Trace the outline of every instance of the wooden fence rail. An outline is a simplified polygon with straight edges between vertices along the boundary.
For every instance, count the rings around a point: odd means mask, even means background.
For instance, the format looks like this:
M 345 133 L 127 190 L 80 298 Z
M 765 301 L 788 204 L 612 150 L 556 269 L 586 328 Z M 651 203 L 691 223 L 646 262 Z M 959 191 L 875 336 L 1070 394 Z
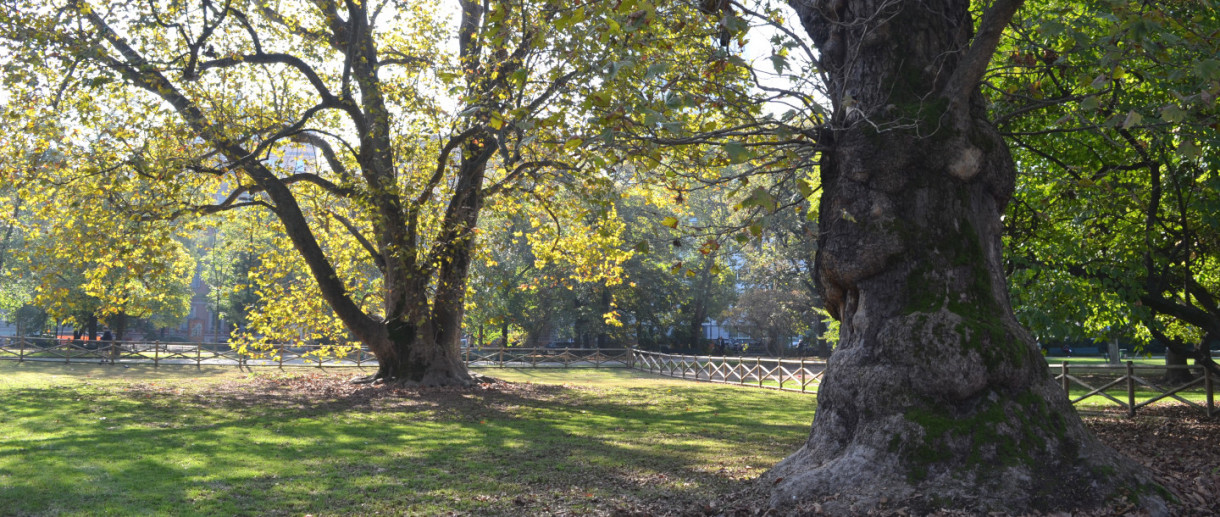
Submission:
M 1100 397 L 1125 410 L 1131 417 L 1139 409 L 1161 401 L 1174 400 L 1204 410 L 1209 417 L 1220 415 L 1215 402 L 1215 389 L 1219 383 L 1216 375 L 1200 376 L 1179 385 L 1164 387 L 1150 379 L 1165 376 L 1167 371 L 1197 368 L 1184 366 L 1175 367 L 1133 364 L 1129 361 L 1124 365 L 1073 365 L 1066 363 L 1050 366 L 1066 392 L 1071 394 L 1073 387 L 1080 386 L 1087 391 L 1083 394 L 1071 397 L 1073 405 L 1093 397 Z M 635 368 L 663 375 L 700 381 L 726 383 L 809 393 L 815 393 L 827 365 L 823 360 L 675 355 L 633 350 Z M 1188 391 L 1201 392 L 1205 401 L 1201 404 L 1182 395 Z
M 677 355 L 637 350 L 632 350 L 634 367 L 636 369 L 668 376 L 700 381 L 753 386 L 781 390 L 814 393 L 823 376 L 826 364 L 825 360 L 717 356 L 695 356 Z
M 700 381 L 751 386 L 815 394 L 826 370 L 825 360 L 750 357 L 674 355 L 631 349 L 510 348 L 462 348 L 463 358 L 470 366 L 512 368 L 536 367 L 589 368 L 630 368 L 668 376 Z M 355 349 L 342 356 L 322 354 L 322 346 L 278 344 L 267 352 L 246 354 L 223 343 L 175 343 L 124 341 L 111 343 L 98 341 L 19 337 L 0 337 L 0 360 L 76 363 L 91 362 L 131 364 L 262 367 L 304 366 L 319 367 L 376 366 L 376 358 L 366 349 Z M 1215 400 L 1215 390 L 1220 381 L 1215 375 L 1199 376 L 1177 386 L 1162 386 L 1156 378 L 1165 376 L 1166 371 L 1195 368 L 1139 365 L 1129 361 L 1124 365 L 1062 363 L 1049 367 L 1068 394 L 1078 386 L 1085 392 L 1071 397 L 1074 404 L 1097 396 L 1133 415 L 1140 409 L 1162 401 L 1174 400 L 1204 410 L 1209 417 L 1219 415 Z M 1184 396 L 1185 392 L 1202 393 L 1204 402 Z
M 166 365 L 266 367 L 300 366 L 325 367 L 377 366 L 377 360 L 367 348 L 354 349 L 341 356 L 323 353 L 323 347 L 319 345 L 276 344 L 268 351 L 243 353 L 227 344 L 215 343 L 166 343 L 154 341 L 119 341 L 111 342 L 46 338 L 0 337 L 0 360 L 51 362 L 81 362 Z M 505 367 L 629 368 L 632 357 L 629 349 L 514 348 L 462 348 L 463 358 L 472 366 Z
M 1099 397 L 1127 411 L 1128 416 L 1134 416 L 1137 410 L 1161 401 L 1174 400 L 1205 411 L 1209 418 L 1220 414 L 1215 402 L 1215 392 L 1218 378 L 1211 374 L 1202 375 L 1175 386 L 1162 386 L 1160 382 L 1152 379 L 1159 377 L 1164 378 L 1169 371 L 1190 371 L 1198 368 L 1187 366 L 1137 365 L 1128 360 L 1125 365 L 1095 364 L 1072 364 L 1068 362 L 1050 366 L 1066 392 L 1070 393 L 1075 385 L 1087 390 L 1084 394 L 1073 397 L 1071 401 L 1075 404 L 1092 397 Z M 1182 396 L 1187 391 L 1202 392 L 1204 399 L 1203 404 Z

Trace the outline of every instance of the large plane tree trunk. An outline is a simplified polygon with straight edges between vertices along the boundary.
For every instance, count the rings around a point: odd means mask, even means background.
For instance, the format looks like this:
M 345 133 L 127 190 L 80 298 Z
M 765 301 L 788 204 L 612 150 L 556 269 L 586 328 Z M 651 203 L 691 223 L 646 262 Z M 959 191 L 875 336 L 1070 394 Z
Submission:
M 880 1 L 792 0 L 802 22 L 820 50 L 835 112 L 821 140 L 831 148 L 822 157 L 821 233 L 816 264 L 819 286 L 829 312 L 842 322 L 840 340 L 819 391 L 817 413 L 807 443 L 764 476 L 774 506 L 785 507 L 818 501 L 831 513 L 856 514 L 886 503 L 918 509 L 949 507 L 975 512 L 1040 510 L 1097 505 L 1123 493 L 1142 498 L 1153 489 L 1136 464 L 1100 443 L 1083 425 L 1030 338 L 1013 316 L 1001 267 L 1001 215 L 1014 187 L 1015 168 L 1004 141 L 987 121 L 977 85 L 1002 29 L 1020 2 L 995 1 L 975 37 L 967 0 Z M 1164 508 L 1154 496 L 1146 499 L 1152 508 Z

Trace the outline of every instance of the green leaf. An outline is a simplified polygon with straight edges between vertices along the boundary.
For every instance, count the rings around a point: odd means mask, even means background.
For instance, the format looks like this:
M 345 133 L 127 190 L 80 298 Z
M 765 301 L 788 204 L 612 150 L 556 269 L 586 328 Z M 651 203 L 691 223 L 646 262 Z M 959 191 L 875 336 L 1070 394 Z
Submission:
M 645 78 L 646 80 L 650 80 L 661 74 L 668 72 L 670 68 L 670 64 L 666 62 L 662 63 L 656 63 L 651 65 L 646 69 Z
M 661 225 L 671 228 L 676 228 L 678 224 L 678 219 L 674 217 L 670 216 L 663 219 Z
M 583 140 L 576 137 L 574 137 L 567 140 L 564 145 L 563 149 L 566 151 L 570 151 L 574 150 L 578 148 L 583 144 Z
M 1139 124 L 1142 120 L 1142 115 L 1135 111 L 1134 110 L 1130 110 L 1127 115 L 1122 124 L 1122 128 L 1130 128 L 1135 126 Z
M 815 193 L 813 185 L 809 182 L 805 180 L 799 180 L 799 178 L 796 182 L 798 190 L 803 198 L 810 199 Z
M 761 207 L 769 211 L 774 211 L 778 203 L 772 194 L 762 187 L 756 187 L 747 198 L 740 202 L 739 205 L 742 208 L 748 208 L 754 206 Z
M 1095 96 L 1089 96 L 1082 100 L 1080 104 L 1081 109 L 1088 111 L 1095 111 L 1099 108 L 1100 100 Z
M 1214 59 L 1203 59 L 1195 64 L 1195 71 L 1197 75 L 1206 80 L 1220 80 L 1220 60 Z
M 773 66 L 777 74 L 782 74 L 784 69 L 788 66 L 787 63 L 786 57 L 777 54 L 773 54 L 770 58 Z
M 1184 140 L 1177 146 L 1177 154 L 1184 159 L 1197 159 L 1200 155 L 1200 148 L 1192 141 L 1188 140 Z
M 1176 124 L 1182 122 L 1188 114 L 1178 106 L 1173 103 L 1162 108 L 1161 113 L 1161 119 L 1167 123 Z
M 509 81 L 515 85 L 519 86 L 524 85 L 527 79 L 527 73 L 525 69 L 518 69 L 509 76 Z
M 740 142 L 733 141 L 727 143 L 723 146 L 724 150 L 727 155 L 730 162 L 734 164 L 741 163 L 750 159 L 752 155 L 748 149 Z

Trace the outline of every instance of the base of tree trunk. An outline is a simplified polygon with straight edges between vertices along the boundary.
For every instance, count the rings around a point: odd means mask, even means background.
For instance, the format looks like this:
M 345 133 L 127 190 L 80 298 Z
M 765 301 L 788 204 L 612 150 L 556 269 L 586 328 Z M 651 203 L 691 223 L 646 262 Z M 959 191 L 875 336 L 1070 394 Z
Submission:
M 451 376 L 441 376 L 430 378 L 424 378 L 420 380 L 412 380 L 405 378 L 399 378 L 380 376 L 376 373 L 371 375 L 354 377 L 349 381 L 353 384 L 391 385 L 410 387 L 472 387 L 482 384 L 488 384 L 498 382 L 497 378 L 492 377 L 472 372 L 467 372 L 467 380 L 461 380 Z
M 830 418 L 815 418 L 814 430 L 806 445 L 765 474 L 759 482 L 770 494 L 770 505 L 781 513 L 798 514 L 817 511 L 830 515 L 858 515 L 904 507 L 918 515 L 945 508 L 983 515 L 993 511 L 1016 515 L 1025 513 L 1088 509 L 1136 502 L 1148 515 L 1169 516 L 1160 487 L 1150 480 L 1139 465 L 1109 448 L 1087 432 L 1057 385 L 1047 382 L 1031 387 L 1030 392 L 1013 398 L 983 397 L 964 408 L 915 407 L 895 415 L 861 415 L 853 422 L 843 421 L 842 416 L 827 412 Z M 851 434 L 840 432 L 854 426 Z

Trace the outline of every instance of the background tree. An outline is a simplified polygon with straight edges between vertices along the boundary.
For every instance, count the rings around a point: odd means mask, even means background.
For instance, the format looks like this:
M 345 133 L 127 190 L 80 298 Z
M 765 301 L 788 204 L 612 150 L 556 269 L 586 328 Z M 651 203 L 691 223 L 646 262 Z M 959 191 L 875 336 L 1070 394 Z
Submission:
M 202 254 L 201 263 L 201 275 L 209 290 L 209 302 L 213 304 L 218 323 L 222 319 L 228 324 L 228 328 L 214 330 L 227 334 L 247 328 L 250 321 L 250 314 L 260 302 L 250 275 L 261 269 L 261 255 L 269 250 L 274 234 L 270 229 L 273 223 L 268 214 L 252 211 L 235 213 L 197 237 Z
M 582 110 L 605 105 L 622 90 L 602 87 L 615 75 L 633 69 L 630 53 L 664 39 L 671 53 L 697 57 L 702 39 L 683 38 L 674 21 L 689 17 L 685 4 L 660 9 L 647 3 L 587 4 L 461 1 L 455 32 L 426 4 L 399 5 L 325 1 L 310 4 L 144 3 L 67 1 L 50 5 L 19 2 L 6 5 L 3 18 L 9 61 L 44 77 L 32 84 L 47 96 L 92 100 L 87 127 L 104 127 L 123 104 L 141 116 L 128 128 L 165 127 L 187 145 L 177 173 L 157 177 L 164 184 L 210 193 L 225 190 L 219 201 L 169 196 L 178 205 L 158 214 L 164 218 L 258 206 L 275 214 L 292 253 L 263 263 L 286 271 L 255 275 L 308 294 L 269 290 L 254 325 L 270 330 L 302 323 L 288 303 L 322 298 L 329 309 L 308 323 L 337 322 L 376 353 L 380 366 L 374 377 L 432 384 L 467 384 L 472 381 L 457 352 L 465 287 L 479 215 L 487 199 L 524 192 L 549 181 L 548 171 L 580 171 L 606 125 L 584 126 Z M 325 167 L 297 171 L 272 158 L 292 143 L 310 143 L 324 156 Z M 147 162 L 139 147 L 127 151 L 128 162 Z M 607 160 L 593 157 L 591 164 L 605 168 Z M 456 39 L 456 50 L 438 46 Z
M 753 337 L 760 338 L 760 342 L 771 356 L 782 356 L 788 353 L 789 344 L 794 336 L 800 336 L 809 330 L 810 322 L 815 320 L 812 314 L 812 302 L 805 291 L 791 289 L 749 288 L 739 295 L 733 307 L 724 312 L 731 325 L 740 328 L 748 329 Z
M 87 328 L 90 337 L 96 337 L 99 323 L 113 327 L 119 338 L 125 337 L 129 318 L 181 318 L 188 310 L 190 271 L 194 264 L 183 244 L 191 226 L 174 221 L 142 221 L 138 214 L 157 207 L 165 191 L 139 175 L 157 168 L 157 163 L 130 163 L 118 157 L 124 148 L 142 144 L 151 158 L 170 152 L 174 144 L 168 141 L 157 144 L 135 142 L 123 129 L 82 141 L 73 137 L 82 132 L 34 93 L 18 88 L 11 92 L 2 117 L 10 127 L 3 151 L 5 211 L 14 216 L 6 221 L 5 266 L 21 292 L 29 296 L 24 301 L 45 311 L 53 320 Z
M 1220 261 L 1215 229 L 1220 208 L 1220 181 L 1214 172 L 1220 164 L 1217 99 L 1220 94 L 1220 45 L 1210 35 L 1220 29 L 1216 11 L 1200 4 L 1039 2 L 1030 4 L 1001 50 L 1002 67 L 988 91 L 1000 114 L 998 120 L 1025 168 L 1006 222 L 1014 293 L 1022 322 L 1040 334 L 1106 340 L 1129 336 L 1141 343 L 1153 338 L 1168 347 L 1167 363 L 1184 365 L 1188 356 L 1216 371 L 1209 350 L 1220 338 Z

